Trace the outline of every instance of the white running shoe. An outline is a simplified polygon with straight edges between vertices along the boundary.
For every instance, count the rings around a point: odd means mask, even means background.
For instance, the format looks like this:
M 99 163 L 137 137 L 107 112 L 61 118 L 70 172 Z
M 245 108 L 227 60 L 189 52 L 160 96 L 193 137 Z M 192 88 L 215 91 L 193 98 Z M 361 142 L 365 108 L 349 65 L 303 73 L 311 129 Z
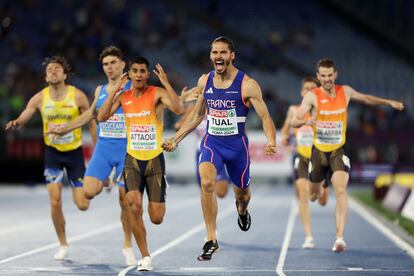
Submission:
M 343 238 L 344 237 L 340 237 L 336 239 L 334 245 L 332 249 L 332 251 L 336 253 L 340 253 L 345 250 L 346 250 L 347 246 Z
M 137 271 L 153 271 L 152 260 L 150 256 L 146 256 L 139 261 L 137 265 Z
M 312 236 L 308 236 L 307 238 L 306 236 L 304 243 L 302 244 L 302 248 L 305 249 L 311 249 L 315 247 L 314 240 L 313 242 L 313 238 Z
M 130 247 L 126 248 L 123 248 L 122 252 L 125 258 L 125 264 L 128 266 L 135 265 L 137 262 L 133 249 Z
M 57 260 L 62 260 L 66 257 L 67 257 L 68 250 L 68 246 L 60 246 L 58 252 L 54 255 L 54 259 Z

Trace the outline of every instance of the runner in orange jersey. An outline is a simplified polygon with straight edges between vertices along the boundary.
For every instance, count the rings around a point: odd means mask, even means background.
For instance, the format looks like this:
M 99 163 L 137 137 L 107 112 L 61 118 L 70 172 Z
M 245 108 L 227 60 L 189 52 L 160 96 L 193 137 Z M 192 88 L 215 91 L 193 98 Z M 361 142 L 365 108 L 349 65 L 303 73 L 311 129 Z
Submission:
M 138 57 L 130 61 L 128 74 L 132 82 L 132 87 L 118 96 L 116 92 L 127 82 L 127 76 L 123 76 L 112 89 L 108 89 L 108 97 L 99 110 L 97 117 L 99 121 L 107 121 L 121 105 L 125 116 L 127 139 L 127 152 L 124 169 L 125 188 L 127 193 L 126 197 L 133 213 L 132 230 L 143 258 L 137 264 L 137 271 L 149 271 L 153 269 L 152 262 L 147 243 L 145 226 L 143 220 L 143 194 L 146 189 L 149 202 L 148 211 L 152 223 L 157 224 L 162 223 L 165 213 L 165 199 L 167 184 L 165 176 L 165 162 L 161 146 L 163 130 L 163 117 L 164 109 L 167 108 L 179 115 L 183 112 L 182 103 L 169 82 L 168 78 L 161 65 L 157 64 L 154 72 L 158 77 L 164 88 L 148 85 L 147 82 L 150 76 L 149 63 L 144 57 Z
M 335 215 L 336 223 L 336 239 L 332 250 L 339 253 L 346 249 L 346 244 L 343 237 L 347 216 L 348 207 L 347 200 L 347 186 L 349 178 L 350 162 L 349 158 L 345 155 L 343 147 L 346 141 L 347 113 L 347 108 L 350 100 L 357 101 L 369 105 L 389 105 L 398 110 L 404 110 L 404 104 L 398 101 L 387 99 L 365 94 L 358 92 L 348 85 L 334 85 L 338 74 L 334 62 L 329 59 L 322 59 L 317 63 L 316 72 L 317 77 L 322 87 L 314 89 L 311 93 L 306 94 L 301 104 L 290 123 L 294 127 L 299 127 L 306 124 L 313 126 L 314 138 L 310 166 L 310 180 L 311 184 L 310 193 L 311 200 L 316 200 L 320 194 L 320 188 L 323 181 L 328 170 L 332 171 L 332 183 L 335 191 L 336 203 Z M 305 117 L 311 111 L 311 118 L 307 120 Z

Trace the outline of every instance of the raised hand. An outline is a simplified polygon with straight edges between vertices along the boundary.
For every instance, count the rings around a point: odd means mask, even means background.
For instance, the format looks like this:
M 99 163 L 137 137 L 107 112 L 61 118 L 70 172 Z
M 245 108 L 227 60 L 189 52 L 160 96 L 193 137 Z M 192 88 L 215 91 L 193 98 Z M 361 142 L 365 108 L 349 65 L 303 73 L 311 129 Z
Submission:
M 175 151 L 178 145 L 175 141 L 174 138 L 168 138 L 170 139 L 166 139 L 161 145 L 161 148 L 163 148 L 163 150 L 167 152 L 171 152 Z
M 156 69 L 159 71 L 153 70 L 153 71 L 157 76 L 164 87 L 168 85 L 169 84 L 168 77 L 163 68 L 158 62 L 156 65 Z
M 186 88 L 185 86 L 181 92 L 181 95 L 179 96 L 181 101 L 184 102 L 190 102 L 196 100 L 197 100 L 198 97 L 200 92 L 199 87 L 195 86 L 197 87 L 194 87 L 189 90 L 187 90 L 187 86 Z
M 112 93 L 116 93 L 123 89 L 124 87 L 127 83 L 129 81 L 127 73 L 123 73 L 120 79 L 112 86 L 107 85 L 109 86 L 107 88 L 107 92 L 108 94 Z
M 266 145 L 265 150 L 266 155 L 272 155 L 276 154 L 277 150 L 276 147 L 277 146 L 271 143 L 270 143 Z

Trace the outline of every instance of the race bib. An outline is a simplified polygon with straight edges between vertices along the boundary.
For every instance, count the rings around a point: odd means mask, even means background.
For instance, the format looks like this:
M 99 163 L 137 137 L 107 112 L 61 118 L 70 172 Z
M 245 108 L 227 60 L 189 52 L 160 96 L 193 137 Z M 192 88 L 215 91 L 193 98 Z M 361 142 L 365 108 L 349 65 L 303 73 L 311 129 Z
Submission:
M 114 138 L 126 138 L 125 121 L 125 119 L 124 114 L 114 114 L 105 122 L 100 123 L 99 128 L 99 137 Z
M 130 128 L 130 149 L 133 150 L 155 150 L 159 147 L 157 147 L 157 142 L 156 125 L 131 125 Z
M 209 109 L 208 120 L 209 123 L 208 128 L 208 133 L 212 135 L 223 136 L 227 136 L 234 135 L 238 134 L 238 127 L 237 123 L 245 121 L 245 117 L 238 118 L 235 109 L 223 110 L 216 110 L 211 108 Z
M 313 131 L 312 127 L 308 126 L 304 125 L 306 126 L 302 126 L 298 131 L 297 136 L 297 144 L 300 146 L 311 147 L 313 144 Z
M 74 141 L 74 135 L 73 131 L 71 131 L 65 134 L 60 136 L 58 135 L 50 135 L 50 139 L 51 143 L 55 145 L 59 145 L 68 144 Z
M 343 123 L 338 121 L 332 122 L 324 122 L 318 121 L 316 127 L 317 130 L 316 135 L 316 143 L 319 144 L 327 144 L 334 145 L 341 144 L 343 141 L 343 137 L 342 133 L 343 129 Z

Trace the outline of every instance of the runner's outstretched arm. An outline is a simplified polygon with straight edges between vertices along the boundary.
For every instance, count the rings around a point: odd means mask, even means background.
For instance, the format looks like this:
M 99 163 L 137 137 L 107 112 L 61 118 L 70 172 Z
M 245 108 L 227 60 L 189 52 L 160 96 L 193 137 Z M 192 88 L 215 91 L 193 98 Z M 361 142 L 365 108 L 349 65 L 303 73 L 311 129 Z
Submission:
M 347 95 L 348 99 L 350 99 L 363 103 L 367 105 L 389 105 L 393 108 L 399 110 L 403 110 L 405 105 L 401 102 L 395 100 L 387 99 L 371 95 L 365 94 L 362 93 L 355 90 L 351 87 L 346 85 L 344 85 L 344 89 Z
M 43 93 L 39 92 L 33 96 L 29 101 L 26 107 L 22 112 L 17 119 L 9 121 L 6 125 L 5 128 L 6 130 L 11 129 L 15 129 L 20 128 L 26 124 L 40 106 L 42 101 L 42 94 Z

